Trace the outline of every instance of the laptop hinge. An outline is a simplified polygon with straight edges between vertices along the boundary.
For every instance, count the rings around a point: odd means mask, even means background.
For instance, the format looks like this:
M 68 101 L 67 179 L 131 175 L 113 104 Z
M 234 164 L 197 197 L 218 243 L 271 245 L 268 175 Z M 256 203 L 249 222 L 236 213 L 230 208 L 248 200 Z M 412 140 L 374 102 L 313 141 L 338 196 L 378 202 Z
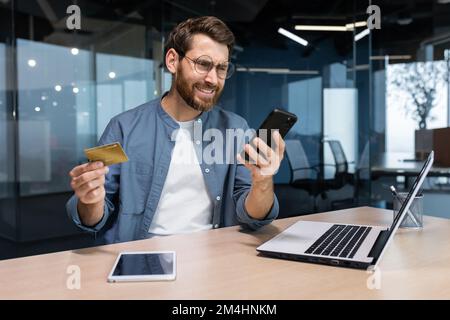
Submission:
M 369 257 L 373 257 L 376 260 L 381 253 L 389 237 L 390 231 L 389 233 L 389 228 L 388 230 L 384 230 L 380 232 L 371 250 L 368 255 Z

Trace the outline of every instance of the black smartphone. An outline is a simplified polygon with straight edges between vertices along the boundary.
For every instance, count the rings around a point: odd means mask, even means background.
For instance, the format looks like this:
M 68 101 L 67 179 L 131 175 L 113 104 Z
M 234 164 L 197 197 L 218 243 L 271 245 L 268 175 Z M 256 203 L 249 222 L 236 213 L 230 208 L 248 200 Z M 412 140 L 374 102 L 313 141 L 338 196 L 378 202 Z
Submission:
M 284 138 L 288 132 L 294 125 L 297 121 L 298 117 L 294 114 L 284 110 L 276 108 L 268 115 L 261 125 L 257 131 L 255 136 L 250 139 L 250 143 L 254 148 L 253 141 L 256 136 L 260 138 L 271 148 L 271 136 L 274 130 L 278 130 L 282 138 Z M 240 156 L 248 162 L 249 160 L 248 154 L 243 150 Z M 257 150 L 258 154 L 259 152 L 258 148 Z M 262 154 L 263 158 L 265 156 Z

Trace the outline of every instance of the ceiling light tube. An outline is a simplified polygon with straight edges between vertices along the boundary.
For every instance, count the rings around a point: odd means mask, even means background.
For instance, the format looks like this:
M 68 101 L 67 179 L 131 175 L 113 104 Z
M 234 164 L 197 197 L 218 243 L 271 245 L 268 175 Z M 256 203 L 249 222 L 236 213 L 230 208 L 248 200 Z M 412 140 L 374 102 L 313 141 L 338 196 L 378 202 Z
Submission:
M 367 26 L 367 22 L 365 21 L 360 21 L 353 23 L 349 23 L 345 25 L 346 29 L 349 30 L 353 30 L 354 28 L 363 27 Z
M 370 34 L 370 30 L 368 29 L 366 29 L 361 32 L 355 35 L 354 40 L 355 42 L 360 40 L 366 36 Z
M 278 33 L 279 33 L 302 45 L 305 46 L 309 45 L 308 44 L 308 41 L 286 30 L 282 28 L 280 28 L 278 29 Z
M 313 31 L 339 31 L 343 32 L 348 31 L 353 31 L 354 28 L 362 27 L 367 26 L 367 22 L 365 21 L 360 21 L 353 23 L 349 23 L 345 25 L 341 26 L 325 25 L 296 25 L 294 30 Z
M 348 31 L 346 27 L 345 26 L 341 26 L 313 25 L 296 25 L 295 28 L 295 30 L 311 31 Z

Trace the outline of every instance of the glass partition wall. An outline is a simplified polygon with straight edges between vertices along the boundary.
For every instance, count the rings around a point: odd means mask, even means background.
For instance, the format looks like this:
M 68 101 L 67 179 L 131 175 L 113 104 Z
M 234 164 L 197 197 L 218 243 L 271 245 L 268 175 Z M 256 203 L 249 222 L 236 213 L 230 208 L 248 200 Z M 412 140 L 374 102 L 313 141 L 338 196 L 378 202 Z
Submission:
M 106 1 L 81 1 L 77 3 L 80 15 L 68 9 L 73 1 L 32 1 L 16 0 L 3 2 L 0 6 L 2 17 L 2 36 L 0 44 L 0 125 L 2 143 L 0 149 L 0 231 L 2 237 L 19 241 L 27 241 L 81 234 L 69 221 L 64 206 L 71 193 L 68 174 L 72 167 L 86 161 L 83 149 L 95 145 L 109 120 L 115 115 L 152 99 L 161 93 L 162 62 L 161 1 L 142 1 L 135 6 L 113 7 Z M 80 29 L 68 29 L 74 19 L 79 19 Z
M 12 6 L 8 3 L 0 3 L 0 107 L 0 234 L 5 237 L 10 239 L 14 239 L 16 235 L 17 223 L 17 200 L 16 167 L 16 159 L 15 144 L 16 138 L 15 125 L 15 105 L 16 97 L 13 89 L 14 79 L 14 74 L 12 66 L 14 61 L 14 54 L 12 44 L 13 31 L 12 16 Z
M 373 107 L 371 137 L 373 144 L 371 196 L 373 205 L 392 208 L 392 197 L 388 186 L 393 185 L 400 191 L 406 191 L 426 155 L 434 148 L 435 154 L 435 167 L 440 169 L 432 170 L 424 184 L 424 213 L 450 218 L 442 209 L 450 204 L 448 172 L 450 165 L 447 142 L 450 137 L 449 124 L 449 95 L 450 5 L 447 1 L 418 1 L 408 4 L 396 4 L 383 1 L 371 1 L 381 8 L 382 21 L 381 28 L 372 32 L 372 47 L 370 51 L 371 80 L 372 84 L 371 103 Z

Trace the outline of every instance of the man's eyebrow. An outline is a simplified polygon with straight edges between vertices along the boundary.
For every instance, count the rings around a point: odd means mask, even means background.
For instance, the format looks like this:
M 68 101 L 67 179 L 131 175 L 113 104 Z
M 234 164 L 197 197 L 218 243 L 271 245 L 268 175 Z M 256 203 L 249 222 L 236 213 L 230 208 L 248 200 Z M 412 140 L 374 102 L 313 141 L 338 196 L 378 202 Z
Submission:
M 231 62 L 228 60 L 221 60 L 221 61 L 216 63 L 214 59 L 213 58 L 213 63 L 216 65 L 220 65 L 225 64 Z M 202 57 L 206 55 L 199 55 L 197 59 Z
M 216 64 L 220 64 L 218 65 L 222 64 L 229 63 L 229 60 L 221 60 L 221 61 Z

